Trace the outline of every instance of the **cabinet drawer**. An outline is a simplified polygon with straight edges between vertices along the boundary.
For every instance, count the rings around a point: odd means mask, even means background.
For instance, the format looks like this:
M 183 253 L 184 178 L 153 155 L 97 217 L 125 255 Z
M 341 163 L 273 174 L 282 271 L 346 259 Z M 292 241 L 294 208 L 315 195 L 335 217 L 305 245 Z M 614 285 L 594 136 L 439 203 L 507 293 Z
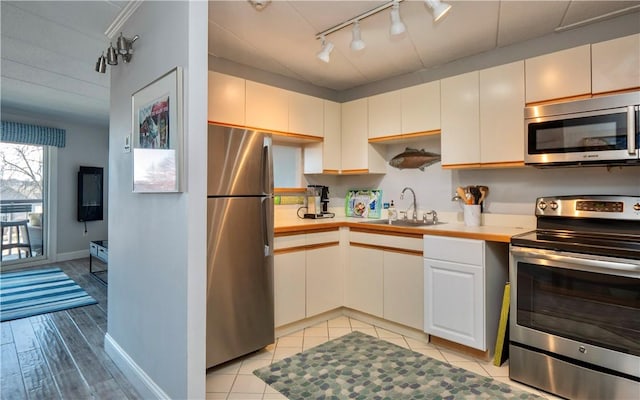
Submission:
M 90 243 L 90 254 L 97 257 L 98 255 L 98 246 L 96 244 L 92 243 Z
M 484 251 L 484 241 L 479 240 L 455 238 L 424 235 L 424 257 L 427 258 L 474 265 L 483 265 Z
M 385 248 L 394 248 L 404 250 L 422 251 L 423 244 L 421 239 L 416 238 L 392 235 L 376 234 L 354 231 L 350 231 L 349 238 L 350 242 L 353 242 L 378 246 Z
M 339 234 L 339 230 L 335 229 L 337 230 L 330 231 L 311 233 L 306 234 L 306 244 L 309 245 L 319 244 L 333 242 L 339 242 L 340 239 Z
M 282 236 L 278 236 L 274 238 L 274 249 L 277 250 L 287 248 L 305 246 L 306 242 L 306 234 L 300 234 L 298 235 Z

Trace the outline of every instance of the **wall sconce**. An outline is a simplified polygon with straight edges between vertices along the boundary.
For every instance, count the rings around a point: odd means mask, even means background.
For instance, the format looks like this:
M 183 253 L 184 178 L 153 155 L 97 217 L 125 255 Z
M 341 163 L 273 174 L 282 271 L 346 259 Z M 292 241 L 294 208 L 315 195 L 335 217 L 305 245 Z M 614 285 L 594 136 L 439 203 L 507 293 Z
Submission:
M 137 34 L 132 38 L 127 38 L 121 33 L 116 42 L 116 47 L 114 48 L 112 41 L 106 52 L 107 54 L 105 58 L 104 51 L 96 63 L 95 71 L 101 73 L 106 73 L 106 65 L 108 64 L 113 66 L 118 64 L 118 56 L 120 56 L 123 62 L 127 63 L 131 61 L 133 53 L 133 43 L 140 38 Z

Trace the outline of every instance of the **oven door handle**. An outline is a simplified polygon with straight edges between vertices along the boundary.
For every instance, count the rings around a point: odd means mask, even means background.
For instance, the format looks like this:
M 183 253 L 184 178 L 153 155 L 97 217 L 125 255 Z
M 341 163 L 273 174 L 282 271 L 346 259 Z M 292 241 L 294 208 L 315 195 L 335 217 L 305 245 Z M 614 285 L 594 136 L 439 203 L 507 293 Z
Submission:
M 537 249 L 521 249 L 512 247 L 511 252 L 514 256 L 534 258 L 544 259 L 553 261 L 577 264 L 603 270 L 616 270 L 630 272 L 640 272 L 640 265 L 617 261 L 611 261 L 599 259 L 587 258 L 582 257 L 561 255 L 556 252 L 552 251 Z

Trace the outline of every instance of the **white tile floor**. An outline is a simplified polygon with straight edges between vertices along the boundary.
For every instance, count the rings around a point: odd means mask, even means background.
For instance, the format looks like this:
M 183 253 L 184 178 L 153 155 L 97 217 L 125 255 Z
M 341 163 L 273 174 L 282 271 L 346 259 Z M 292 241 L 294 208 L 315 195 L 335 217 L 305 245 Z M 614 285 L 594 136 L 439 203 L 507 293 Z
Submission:
M 490 362 L 481 360 L 441 347 L 414 339 L 347 317 L 339 317 L 282 337 L 274 344 L 258 352 L 209 370 L 206 380 L 207 399 L 247 400 L 258 399 L 287 399 L 251 373 L 256 369 L 267 365 L 353 331 L 359 331 L 437 359 L 468 370 L 483 376 L 487 376 L 549 399 L 559 399 L 554 396 L 508 380 L 508 362 L 498 368 Z

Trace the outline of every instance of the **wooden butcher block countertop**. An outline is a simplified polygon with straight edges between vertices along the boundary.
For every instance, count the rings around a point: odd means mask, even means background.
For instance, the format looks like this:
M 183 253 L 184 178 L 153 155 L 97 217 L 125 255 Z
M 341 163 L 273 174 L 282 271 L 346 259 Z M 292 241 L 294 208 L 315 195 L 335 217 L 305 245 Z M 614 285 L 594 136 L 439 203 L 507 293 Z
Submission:
M 275 236 L 284 236 L 331 229 L 337 229 L 341 227 L 347 227 L 353 230 L 384 234 L 400 234 L 414 236 L 431 235 L 473 239 L 497 242 L 509 243 L 512 236 L 534 230 L 530 223 L 522 224 L 516 221 L 517 225 L 511 226 L 489 225 L 474 227 L 469 227 L 458 221 L 449 222 L 445 219 L 440 219 L 446 223 L 435 225 L 416 227 L 395 226 L 383 224 L 368 224 L 366 219 L 358 218 L 340 217 L 320 219 L 301 219 L 295 218 L 277 218 L 275 225 Z

